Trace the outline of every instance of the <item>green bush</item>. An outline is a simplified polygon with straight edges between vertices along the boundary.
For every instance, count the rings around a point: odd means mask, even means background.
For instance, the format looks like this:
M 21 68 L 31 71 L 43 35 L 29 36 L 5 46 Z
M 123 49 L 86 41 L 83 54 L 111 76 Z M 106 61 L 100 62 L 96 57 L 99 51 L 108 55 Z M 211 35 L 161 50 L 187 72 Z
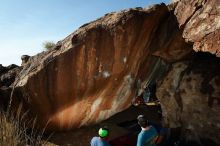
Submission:
M 43 43 L 43 47 L 47 50 L 50 50 L 55 47 L 56 44 L 54 42 L 50 41 L 46 41 Z

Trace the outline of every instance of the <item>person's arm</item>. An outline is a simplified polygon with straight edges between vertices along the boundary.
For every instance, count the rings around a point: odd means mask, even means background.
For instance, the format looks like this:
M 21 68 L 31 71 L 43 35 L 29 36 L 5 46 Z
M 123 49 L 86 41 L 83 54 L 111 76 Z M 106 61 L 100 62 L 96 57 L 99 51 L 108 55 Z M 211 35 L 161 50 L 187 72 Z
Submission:
M 137 144 L 137 146 L 142 146 L 142 140 L 140 135 L 138 135 Z
M 149 137 L 147 141 L 147 145 L 149 145 L 156 144 L 156 143 L 158 139 L 158 134 L 155 128 L 154 127 L 150 127 L 153 128 L 149 130 L 153 131 L 152 130 L 155 132 L 151 133 L 151 137 Z
M 155 140 L 155 144 L 157 144 L 161 143 L 161 142 L 164 138 L 164 136 L 163 135 L 159 135 Z
M 147 143 L 147 146 L 150 145 L 155 144 L 157 137 L 152 137 L 148 139 L 146 143 Z
M 168 133 L 169 133 L 167 128 L 161 128 L 160 132 L 158 136 L 158 138 L 156 142 L 156 144 L 158 144 L 165 140 L 165 139 L 168 135 Z

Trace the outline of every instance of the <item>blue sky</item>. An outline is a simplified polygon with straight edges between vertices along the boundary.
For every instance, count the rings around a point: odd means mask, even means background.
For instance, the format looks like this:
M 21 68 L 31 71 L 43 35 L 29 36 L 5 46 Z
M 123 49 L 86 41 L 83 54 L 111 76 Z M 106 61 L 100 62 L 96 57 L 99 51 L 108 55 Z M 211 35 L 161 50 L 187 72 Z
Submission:
M 62 39 L 77 29 L 77 28 L 85 23 L 87 23 L 100 17 L 107 13 L 117 11 L 128 8 L 137 7 L 145 7 L 152 4 L 164 2 L 168 4 L 170 0 L 86 0 L 21 0 L 0 0 L 0 64 L 7 65 L 14 63 L 20 65 L 21 62 L 20 57 L 25 54 L 30 55 L 34 55 L 42 51 L 43 51 L 42 43 L 46 41 L 52 41 L 56 42 Z

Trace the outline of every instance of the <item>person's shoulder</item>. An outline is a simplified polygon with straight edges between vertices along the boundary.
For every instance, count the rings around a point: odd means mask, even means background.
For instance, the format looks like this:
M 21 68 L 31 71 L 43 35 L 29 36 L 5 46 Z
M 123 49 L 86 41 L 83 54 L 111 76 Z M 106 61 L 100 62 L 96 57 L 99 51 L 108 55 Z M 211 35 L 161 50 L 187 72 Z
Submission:
M 142 130 L 138 135 L 138 138 L 142 138 L 143 136 L 143 135 L 147 132 Z
M 95 139 L 99 137 L 95 136 L 91 139 Z
M 98 141 L 99 139 L 99 137 L 93 137 L 91 141 L 93 142 L 94 141 Z
M 151 133 L 155 135 L 158 135 L 159 133 L 155 127 L 153 126 L 151 126 Z
M 152 124 L 151 126 L 150 124 L 149 129 L 156 130 L 156 129 Z

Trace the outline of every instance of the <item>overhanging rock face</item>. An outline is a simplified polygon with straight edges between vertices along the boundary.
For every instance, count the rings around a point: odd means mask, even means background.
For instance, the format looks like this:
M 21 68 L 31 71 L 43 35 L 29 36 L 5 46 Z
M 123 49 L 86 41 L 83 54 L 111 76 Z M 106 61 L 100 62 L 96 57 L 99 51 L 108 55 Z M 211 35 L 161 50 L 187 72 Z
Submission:
M 23 98 L 31 110 L 34 116 L 38 117 L 40 123 L 44 125 L 49 121 L 49 128 L 56 130 L 65 130 L 82 126 L 98 122 L 108 118 L 114 114 L 123 110 L 130 106 L 131 100 L 137 93 L 142 88 L 152 80 L 161 75 L 167 66 L 159 57 L 155 57 L 151 54 L 164 58 L 168 58 L 167 61 L 173 61 L 177 60 L 191 52 L 191 46 L 187 45 L 182 38 L 178 26 L 177 22 L 173 14 L 164 4 L 160 4 L 148 9 L 132 9 L 123 11 L 116 13 L 111 13 L 89 24 L 85 25 L 59 43 L 53 50 L 39 54 L 29 59 L 16 82 L 16 90 L 22 93 Z

